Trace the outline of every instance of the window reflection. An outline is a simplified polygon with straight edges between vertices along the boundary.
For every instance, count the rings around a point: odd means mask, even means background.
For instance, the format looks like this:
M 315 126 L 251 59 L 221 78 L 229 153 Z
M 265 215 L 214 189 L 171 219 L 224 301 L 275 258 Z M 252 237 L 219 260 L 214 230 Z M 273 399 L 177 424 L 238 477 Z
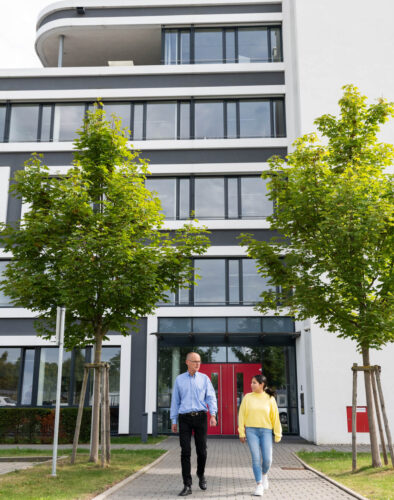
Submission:
M 223 37 L 221 28 L 217 30 L 209 29 L 195 29 L 195 63 L 221 63 L 223 60 Z
M 21 404 L 29 405 L 32 403 L 33 381 L 34 365 L 35 349 L 26 349 L 25 354 L 23 372 L 22 391 L 21 400 Z
M 170 179 L 148 178 L 146 181 L 146 186 L 151 192 L 155 191 L 161 202 L 162 208 L 162 212 L 167 219 L 174 220 L 176 217 L 176 179 Z
M 117 119 L 121 119 L 121 128 L 123 129 L 125 128 L 130 129 L 131 112 L 131 108 L 130 103 L 113 103 L 109 104 L 105 103 L 104 107 L 105 115 L 105 119 L 109 121 L 113 121 L 113 114 Z
M 223 219 L 225 215 L 224 190 L 224 178 L 195 178 L 195 213 L 197 218 L 216 218 Z
M 19 142 L 23 141 L 30 142 L 37 141 L 38 129 L 39 107 L 38 105 L 23 105 L 13 104 L 12 109 L 10 122 L 9 141 L 12 142 Z
M 162 103 L 148 103 L 147 106 L 146 131 L 146 139 L 177 139 L 177 119 L 176 104 L 175 102 L 167 103 L 160 102 Z
M 109 394 L 110 406 L 119 406 L 120 380 L 120 347 L 103 347 L 102 352 L 102 362 L 110 362 L 109 379 Z
M 266 217 L 272 215 L 273 211 L 273 202 L 268 199 L 267 186 L 266 188 L 267 181 L 260 178 L 250 177 L 242 177 L 241 182 L 242 218 L 249 218 Z
M 260 299 L 260 295 L 263 290 L 268 289 L 265 283 L 265 279 L 260 276 L 257 271 L 257 262 L 253 259 L 242 259 L 242 266 L 243 270 L 242 274 L 243 286 L 243 303 L 245 304 L 258 302 Z
M 239 49 L 238 59 L 240 63 L 261 62 L 269 61 L 268 52 L 268 47 L 267 28 L 238 28 L 238 51 Z
M 48 405 L 56 405 L 56 399 L 57 378 L 58 366 L 58 348 L 42 348 L 41 351 L 38 382 L 37 401 L 37 406 Z M 69 390 L 71 367 L 71 352 L 64 351 L 63 356 L 63 364 L 61 388 L 60 403 L 62 405 L 67 405 L 69 397 Z
M 17 404 L 18 384 L 20 367 L 21 357 L 21 348 L 0 348 L 0 406 L 14 406 Z
M 56 104 L 55 107 L 53 139 L 53 141 L 73 141 L 78 137 L 77 130 L 82 128 L 85 111 L 85 104 Z
M 271 137 L 270 103 L 267 99 L 266 101 L 240 101 L 240 137 L 247 137 L 251 138 L 256 137 Z
M 226 298 L 225 289 L 225 259 L 196 259 L 194 262 L 196 268 L 196 272 L 202 279 L 197 280 L 197 284 L 194 288 L 194 303 L 211 305 L 224 303 Z
M 207 101 L 199 101 L 195 103 L 195 138 L 199 139 L 220 138 L 224 138 L 224 121 L 223 102 Z

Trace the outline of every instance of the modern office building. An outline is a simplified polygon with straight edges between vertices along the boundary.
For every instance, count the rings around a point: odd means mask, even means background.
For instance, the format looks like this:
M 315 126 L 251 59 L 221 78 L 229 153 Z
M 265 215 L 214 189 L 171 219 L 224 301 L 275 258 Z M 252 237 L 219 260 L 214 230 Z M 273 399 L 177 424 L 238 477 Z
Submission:
M 290 316 L 260 315 L 253 306 L 265 284 L 237 238 L 243 232 L 253 233 L 258 239 L 269 240 L 273 234 L 266 219 L 273 209 L 260 176 L 272 154 L 285 156 L 297 136 L 313 130 L 313 118 L 327 112 L 335 113 L 342 85 L 353 82 L 371 97 L 394 97 L 394 67 L 388 61 L 394 41 L 391 23 L 394 7 L 390 0 L 383 0 L 378 8 L 365 0 L 280 0 L 66 0 L 47 6 L 37 20 L 36 51 L 44 67 L 39 69 L 0 70 L 0 221 L 17 221 L 27 208 L 8 194 L 10 180 L 32 152 L 41 152 L 54 175 L 64 175 L 72 162 L 73 139 L 86 110 L 100 97 L 108 114 L 116 113 L 131 130 L 130 142 L 150 161 L 152 176 L 146 184 L 160 196 L 168 229 L 179 228 L 193 213 L 210 229 L 211 246 L 206 254 L 193 262 L 201 278 L 198 285 L 172 296 L 172 303 L 158 307 L 155 315 L 140 320 L 140 331 L 127 337 L 113 333 L 103 349 L 103 359 L 111 362 L 110 394 L 116 433 L 141 433 L 142 415 L 147 412 L 149 432 L 156 421 L 160 433 L 170 433 L 169 407 L 173 380 L 184 368 L 185 353 L 197 348 L 203 359 L 202 371 L 210 375 L 219 399 L 219 424 L 210 434 L 235 435 L 237 408 L 244 393 L 249 391 L 250 376 L 262 370 L 278 391 L 277 399 L 284 431 L 318 443 L 350 442 L 345 407 L 351 404 L 351 363 L 362 361 L 353 344 L 321 329 L 311 320 L 296 324 Z M 53 367 L 57 362 L 57 348 L 36 336 L 32 312 L 11 306 L 7 297 L 0 295 L 0 405 L 52 406 L 55 400 Z M 84 360 L 91 360 L 91 347 L 65 354 L 62 394 L 63 405 L 76 405 L 81 383 L 81 368 Z M 394 422 L 394 400 L 390 381 L 394 380 L 394 346 L 371 354 L 372 363 L 381 365 L 389 419 Z M 0 250 L 0 272 L 12 256 Z M 382 138 L 393 143 L 393 125 L 384 130 Z

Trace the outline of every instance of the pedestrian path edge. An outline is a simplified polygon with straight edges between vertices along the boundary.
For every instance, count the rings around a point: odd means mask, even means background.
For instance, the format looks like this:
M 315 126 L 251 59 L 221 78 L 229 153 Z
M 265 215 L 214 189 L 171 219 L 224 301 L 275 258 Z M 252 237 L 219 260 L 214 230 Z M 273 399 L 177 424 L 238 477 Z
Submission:
M 361 495 L 342 484 L 336 481 L 323 473 L 322 472 L 315 469 L 309 465 L 297 456 L 297 454 L 293 452 L 294 457 L 308 470 L 314 473 L 329 482 L 336 486 L 350 495 L 351 495 L 360 500 L 367 500 L 369 499 Z
M 94 497 L 92 500 L 102 500 L 106 498 L 110 495 L 114 493 L 121 488 L 134 480 L 154 466 L 161 462 L 170 452 L 170 449 L 154 461 L 144 467 L 128 477 L 106 490 L 102 493 Z

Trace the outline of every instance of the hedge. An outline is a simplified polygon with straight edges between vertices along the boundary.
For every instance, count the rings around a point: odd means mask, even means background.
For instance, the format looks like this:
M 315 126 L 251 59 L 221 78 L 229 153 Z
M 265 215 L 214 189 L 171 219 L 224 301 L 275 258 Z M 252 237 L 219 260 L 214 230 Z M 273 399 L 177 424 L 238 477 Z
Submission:
M 5 408 L 0 408 L 0 443 L 52 443 L 54 427 L 55 410 L 51 408 L 28 408 L 24 407 L 12 408 L 9 407 Z M 65 444 L 73 441 L 76 420 L 78 408 L 61 408 L 59 430 L 59 443 Z M 81 425 L 80 438 L 80 442 L 89 442 L 90 436 L 91 408 L 89 407 L 84 409 Z

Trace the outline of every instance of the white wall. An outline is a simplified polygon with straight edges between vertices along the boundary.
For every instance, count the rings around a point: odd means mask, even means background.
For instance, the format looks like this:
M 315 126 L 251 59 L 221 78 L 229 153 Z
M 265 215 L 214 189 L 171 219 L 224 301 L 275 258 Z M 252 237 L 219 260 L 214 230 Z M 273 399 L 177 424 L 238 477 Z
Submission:
M 314 130 L 313 122 L 316 117 L 326 113 L 337 114 L 337 102 L 342 94 L 341 87 L 346 84 L 352 83 L 359 87 L 360 91 L 372 101 L 382 96 L 394 102 L 394 65 L 392 61 L 392 53 L 394 45 L 394 31 L 392 25 L 394 17 L 394 2 L 390 0 L 381 0 L 374 2 L 370 0 L 293 0 L 295 22 L 294 30 L 296 38 L 297 62 L 297 72 L 299 91 L 300 127 L 303 134 Z M 394 119 L 391 124 L 385 125 L 382 134 L 382 140 L 393 143 L 394 137 Z M 289 2 L 285 0 L 284 5 Z
M 316 444 L 333 443 L 351 443 L 351 433 L 347 433 L 346 406 L 352 406 L 352 372 L 351 367 L 353 363 L 363 364 L 361 355 L 356 351 L 356 345 L 353 341 L 337 338 L 335 334 L 327 332 L 311 321 L 311 329 L 313 368 L 314 396 L 316 420 Z M 390 344 L 380 351 L 371 350 L 370 357 L 371 364 L 382 366 L 381 378 L 388 417 L 392 432 L 394 431 L 394 394 L 392 388 L 392 382 L 394 378 L 394 344 Z M 358 405 L 362 406 L 366 404 L 363 374 L 358 373 Z M 369 443 L 369 434 L 363 433 L 357 433 L 357 439 L 359 443 Z

